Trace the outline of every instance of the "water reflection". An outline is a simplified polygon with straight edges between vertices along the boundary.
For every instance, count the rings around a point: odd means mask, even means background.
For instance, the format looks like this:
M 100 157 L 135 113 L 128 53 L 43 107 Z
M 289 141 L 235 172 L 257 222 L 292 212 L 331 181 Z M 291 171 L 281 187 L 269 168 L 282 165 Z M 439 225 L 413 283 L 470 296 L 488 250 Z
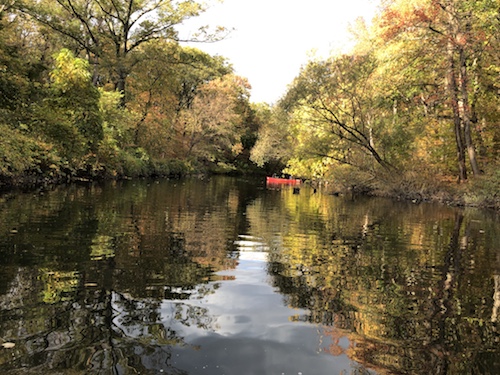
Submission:
M 14 373 L 171 374 L 335 374 L 342 373 L 489 374 L 500 373 L 498 321 L 500 302 L 500 225 L 498 217 L 488 212 L 368 199 L 346 200 L 302 188 L 296 195 L 290 187 L 266 189 L 264 183 L 227 178 L 206 180 L 150 181 L 63 187 L 40 194 L 11 194 L 0 197 L 0 342 L 16 344 L 13 348 L 0 348 L 0 373 Z
M 322 203 L 326 196 L 314 196 L 300 202 L 287 199 L 288 215 L 294 217 L 284 236 L 281 230 L 284 224 L 271 217 L 263 226 L 259 214 L 254 217 L 260 233 L 265 232 L 270 239 L 281 232 L 281 240 L 273 239 L 277 245 L 270 255 L 269 272 L 274 275 L 274 284 L 287 298 L 287 305 L 309 309 L 308 321 L 335 327 L 324 331 L 338 342 L 341 333 L 351 340 L 349 356 L 382 372 L 434 374 L 497 373 L 499 369 L 497 317 L 498 295 L 497 275 L 499 267 L 498 218 L 490 220 L 478 212 L 454 210 L 440 207 L 407 205 L 384 201 L 361 199 L 355 202 L 338 202 L 334 205 Z M 340 353 L 346 350 L 334 345 L 330 352 Z M 261 211 L 259 207 L 267 202 L 256 202 L 256 211 Z M 317 215 L 325 220 L 316 220 Z

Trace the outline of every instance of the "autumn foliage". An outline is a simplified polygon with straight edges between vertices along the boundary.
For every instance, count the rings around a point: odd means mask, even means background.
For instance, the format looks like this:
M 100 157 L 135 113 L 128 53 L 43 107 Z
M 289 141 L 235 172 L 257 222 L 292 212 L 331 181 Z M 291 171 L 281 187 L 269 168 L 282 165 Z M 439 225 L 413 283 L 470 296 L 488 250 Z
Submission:
M 449 181 L 473 181 L 466 186 L 472 196 L 485 181 L 493 182 L 483 195 L 497 194 L 500 181 L 488 172 L 499 165 L 499 143 L 500 137 L 497 75 L 500 65 L 496 51 L 500 47 L 498 37 L 500 29 L 496 2 L 487 0 L 471 2 L 451 0 L 390 0 L 382 2 L 379 12 L 369 25 L 359 20 L 353 28 L 356 44 L 351 52 L 321 60 L 313 60 L 303 67 L 280 103 L 288 118 L 288 127 L 293 151 L 288 160 L 288 172 L 315 180 L 349 181 L 348 188 L 419 200 L 452 194 Z M 266 150 L 259 149 L 258 159 L 274 160 L 274 151 L 270 148 Z
M 22 183 L 37 184 L 80 179 L 115 178 L 158 175 L 166 176 L 213 171 L 239 171 L 252 166 L 248 159 L 249 151 L 255 141 L 248 143 L 249 134 L 256 131 L 250 101 L 250 86 L 246 80 L 233 74 L 233 69 L 223 57 L 211 56 L 197 49 L 181 46 L 176 28 L 183 21 L 200 14 L 206 9 L 199 3 L 191 1 L 174 2 L 169 0 L 62 1 L 25 1 L 7 2 L 0 6 L 0 91 L 0 125 L 8 139 L 1 141 L 7 145 L 0 149 L 0 184 L 14 185 Z M 212 42 L 224 36 L 225 31 L 219 28 L 212 32 L 204 27 L 196 37 L 199 41 Z

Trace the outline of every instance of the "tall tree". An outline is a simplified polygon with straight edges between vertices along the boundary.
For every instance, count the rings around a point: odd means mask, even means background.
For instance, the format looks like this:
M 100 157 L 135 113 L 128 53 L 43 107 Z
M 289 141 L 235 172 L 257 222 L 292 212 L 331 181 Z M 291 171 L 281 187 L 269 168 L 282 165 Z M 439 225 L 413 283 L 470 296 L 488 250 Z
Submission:
M 94 65 L 94 73 L 93 80 L 95 84 L 108 79 L 112 81 L 116 90 L 123 93 L 126 101 L 126 80 L 141 56 L 135 53 L 138 48 L 145 43 L 156 39 L 171 40 L 179 40 L 175 27 L 187 19 L 199 15 L 205 8 L 199 3 L 193 0 L 178 1 L 168 0 L 41 0 L 33 2 L 32 0 L 18 0 L 17 5 L 19 10 L 29 15 L 36 20 L 63 35 L 73 42 L 74 46 L 85 52 L 89 61 Z M 108 78 L 100 67 L 108 68 L 110 73 Z M 216 38 L 216 35 L 209 35 L 205 38 Z
M 141 59 L 135 71 L 130 75 L 129 84 L 130 101 L 127 107 L 140 115 L 135 127 L 134 141 L 136 145 L 144 148 L 154 156 L 162 158 L 168 156 L 172 157 L 178 152 L 183 153 L 179 147 L 182 142 L 178 142 L 177 134 L 184 132 L 182 124 L 176 120 L 180 113 L 190 109 L 200 89 L 209 82 L 231 73 L 233 69 L 220 57 L 213 57 L 197 49 L 189 47 L 183 47 L 173 42 L 152 41 L 143 45 L 139 51 L 149 58 Z
M 293 147 L 294 143 L 290 131 L 290 120 L 289 116 L 283 109 L 278 106 L 270 107 L 265 104 L 257 104 L 255 108 L 257 120 L 260 126 L 258 130 L 258 137 L 254 147 L 251 149 L 251 160 L 259 166 L 264 168 L 264 165 L 269 173 L 275 173 L 280 171 L 286 166 L 293 155 Z
M 304 156 L 328 158 L 338 162 L 369 170 L 373 168 L 373 162 L 388 172 L 394 168 L 379 151 L 379 141 L 380 121 L 373 115 L 372 110 L 375 106 L 373 91 L 373 76 L 376 65 L 375 60 L 369 55 L 346 55 L 332 58 L 328 61 L 310 62 L 295 80 L 281 105 L 294 112 L 295 116 L 299 116 L 299 139 L 303 138 L 302 152 Z
M 461 8 L 457 1 L 453 0 L 438 1 L 434 0 L 431 5 L 440 9 L 442 14 L 436 13 L 441 16 L 441 24 L 434 25 L 439 17 L 428 19 L 430 29 L 446 39 L 446 52 L 448 63 L 448 85 L 451 104 L 453 108 L 455 127 L 455 131 L 457 142 L 457 149 L 459 154 L 460 176 L 461 179 L 467 179 L 466 172 L 463 165 L 462 154 L 466 149 L 472 171 L 474 175 L 479 175 L 479 170 L 475 148 L 472 136 L 471 121 L 469 74 L 468 60 L 473 56 L 466 51 L 468 41 L 466 40 L 471 38 L 470 31 L 470 15 L 468 11 Z
M 249 93 L 249 86 L 246 80 L 234 75 L 225 75 L 224 77 L 212 80 L 200 86 L 190 107 L 181 111 L 176 121 L 179 132 L 180 140 L 184 146 L 185 157 L 197 156 L 201 160 L 212 162 L 226 162 L 237 156 L 242 150 L 241 138 L 244 131 L 243 124 L 246 114 L 241 112 L 241 101 L 248 101 Z
M 483 75 L 480 62 L 491 44 L 492 37 L 498 29 L 498 8 L 494 1 L 486 0 L 471 2 L 464 2 L 456 0 L 415 0 L 409 1 L 393 0 L 386 1 L 378 26 L 378 32 L 390 45 L 403 38 L 407 41 L 403 47 L 408 48 L 411 43 L 420 45 L 419 56 L 415 55 L 416 60 L 426 55 L 430 68 L 440 76 L 441 85 L 447 88 L 444 98 L 452 119 L 457 153 L 457 159 L 460 181 L 467 178 L 467 161 L 474 175 L 480 174 L 479 162 L 477 156 L 476 143 L 482 141 L 480 132 L 476 132 L 477 108 L 480 88 L 479 77 Z M 447 116 L 442 111 L 439 116 Z

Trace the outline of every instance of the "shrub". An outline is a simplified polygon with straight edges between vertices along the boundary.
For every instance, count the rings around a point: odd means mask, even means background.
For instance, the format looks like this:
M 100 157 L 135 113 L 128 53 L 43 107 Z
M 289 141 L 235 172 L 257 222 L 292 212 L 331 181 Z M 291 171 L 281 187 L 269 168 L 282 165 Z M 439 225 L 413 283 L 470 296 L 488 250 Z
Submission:
M 64 163 L 57 153 L 51 145 L 35 139 L 17 130 L 15 130 L 4 124 L 0 124 L 0 131 L 2 135 L 0 138 L 0 178 L 4 184 L 11 184 L 15 181 L 23 181 L 47 178 L 54 180 L 58 180 L 64 177 L 63 167 Z
M 178 178 L 183 176 L 189 173 L 190 169 L 188 165 L 183 161 L 175 159 L 170 160 L 159 160 L 151 161 L 151 174 L 156 176 L 163 177 L 174 177 Z
M 147 176 L 149 174 L 148 161 L 140 157 L 132 150 L 132 152 L 124 150 L 119 150 L 119 162 L 121 167 L 118 174 L 127 177 L 132 177 L 130 178 Z
M 422 170 L 411 170 L 404 172 L 400 175 L 393 176 L 386 184 L 386 190 L 389 196 L 396 197 L 400 199 L 419 201 L 431 201 L 450 202 L 457 199 L 453 198 L 447 186 L 443 183 L 434 175 Z
M 370 193 L 373 189 L 373 184 L 374 180 L 372 175 L 347 165 L 341 165 L 331 170 L 331 176 L 333 184 L 333 189 L 341 192 L 345 192 L 349 191 L 355 193 Z

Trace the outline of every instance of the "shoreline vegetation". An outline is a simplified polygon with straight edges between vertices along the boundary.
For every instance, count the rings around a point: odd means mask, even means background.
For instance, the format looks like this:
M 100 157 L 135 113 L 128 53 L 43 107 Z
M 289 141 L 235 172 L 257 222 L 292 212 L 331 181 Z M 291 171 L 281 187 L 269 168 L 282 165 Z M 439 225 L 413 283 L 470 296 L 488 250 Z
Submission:
M 498 186 L 488 179 L 463 183 L 444 181 L 439 182 L 424 179 L 413 174 L 403 178 L 388 180 L 372 180 L 368 183 L 361 181 L 323 181 L 303 179 L 304 183 L 316 188 L 321 186 L 324 194 L 350 196 L 365 196 L 382 197 L 396 200 L 409 201 L 418 204 L 426 202 L 459 207 L 471 207 L 483 209 L 489 209 L 500 212 L 500 199 Z M 51 175 L 36 175 L 14 176 L 6 183 L 5 178 L 0 184 L 0 196 L 6 194 L 19 191 L 30 192 L 55 188 L 62 185 L 77 183 L 86 183 L 90 184 L 116 180 L 153 179 L 179 179 L 191 177 L 205 178 L 206 176 L 221 175 L 228 175 L 238 177 L 244 176 L 257 179 L 263 179 L 266 174 L 264 170 L 240 171 L 235 170 L 189 171 L 187 167 L 179 163 L 173 163 L 169 166 L 165 166 L 160 170 L 151 170 L 147 173 L 142 172 L 136 175 L 86 175 L 82 174 L 78 176 Z
M 43 188 L 68 182 L 155 177 L 175 178 L 202 174 L 259 175 L 285 174 L 299 176 L 312 184 L 328 181 L 331 194 L 365 194 L 412 201 L 500 209 L 500 101 L 498 77 L 500 70 L 500 19 L 495 1 L 385 0 L 371 23 L 360 20 L 351 27 L 355 44 L 350 52 L 308 62 L 300 70 L 280 100 L 273 105 L 251 102 L 251 86 L 246 78 L 236 75 L 231 63 L 221 56 L 212 56 L 196 48 L 184 46 L 176 28 L 186 20 L 201 14 L 207 9 L 196 1 L 174 2 L 170 0 L 35 1 L 15 0 L 0 4 L 0 189 Z M 223 27 L 203 27 L 195 37 L 198 42 L 218 42 L 229 34 Z

